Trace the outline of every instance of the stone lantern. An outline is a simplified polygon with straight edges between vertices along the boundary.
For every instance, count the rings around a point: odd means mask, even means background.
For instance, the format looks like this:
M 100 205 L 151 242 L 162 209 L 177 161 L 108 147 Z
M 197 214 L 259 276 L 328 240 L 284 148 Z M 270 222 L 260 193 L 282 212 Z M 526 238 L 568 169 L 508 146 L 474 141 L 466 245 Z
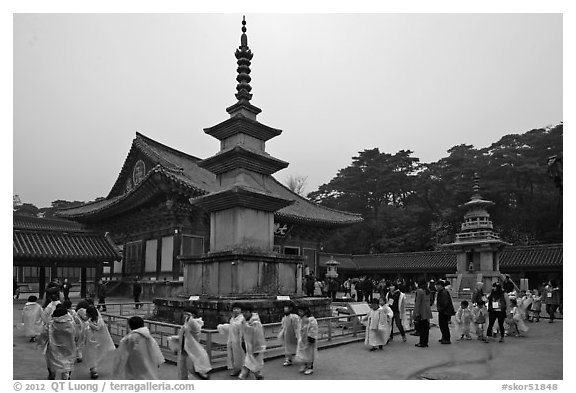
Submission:
M 332 255 L 329 260 L 326 262 L 327 272 L 325 276 L 327 278 L 329 278 L 334 279 L 338 277 L 337 269 L 337 265 L 341 264 L 339 263 L 341 262 L 336 261 Z

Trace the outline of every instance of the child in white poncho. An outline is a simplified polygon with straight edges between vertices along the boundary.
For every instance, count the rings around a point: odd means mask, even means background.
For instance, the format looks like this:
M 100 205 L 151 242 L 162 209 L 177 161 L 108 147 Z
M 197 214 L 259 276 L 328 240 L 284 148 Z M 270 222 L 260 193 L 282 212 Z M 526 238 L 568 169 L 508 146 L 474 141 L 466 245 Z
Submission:
M 227 367 L 231 376 L 238 376 L 240 373 L 244 364 L 245 352 L 242 347 L 242 327 L 245 322 L 245 319 L 242 313 L 242 309 L 240 303 L 234 303 L 232 306 L 232 316 L 228 324 L 219 324 L 217 327 L 219 333 L 227 335 Z
M 185 321 L 180 331 L 176 342 L 178 346 L 177 350 L 178 356 L 177 360 L 178 374 L 179 379 L 187 380 L 189 373 L 193 373 L 201 379 L 209 379 L 208 372 L 212 369 L 207 352 L 200 343 L 200 339 L 201 329 L 204 324 L 202 318 L 198 318 L 197 310 L 194 310 L 189 313 L 185 313 Z
M 278 335 L 279 341 L 284 345 L 285 353 L 285 361 L 282 366 L 291 366 L 297 348 L 300 318 L 295 312 L 294 308 L 295 306 L 293 302 L 291 302 L 284 307 L 284 315 L 281 324 L 282 327 Z
M 242 339 L 246 350 L 243 368 L 239 376 L 239 379 L 245 379 L 252 373 L 254 374 L 255 378 L 259 380 L 264 378 L 262 374 L 262 370 L 264 366 L 264 355 L 266 348 L 266 346 L 263 327 L 257 313 L 253 313 L 252 304 L 246 303 L 242 309 L 245 321 L 242 325 Z
M 313 373 L 313 368 L 317 355 L 318 324 L 316 320 L 312 315 L 308 306 L 300 306 L 298 309 L 298 313 L 301 318 L 300 323 L 300 331 L 296 354 L 296 361 L 303 363 L 299 371 L 304 373 L 305 375 L 309 375 Z
M 110 352 L 115 351 L 115 346 L 110 335 L 107 327 L 99 313 L 95 307 L 91 305 L 83 312 L 79 312 L 80 316 L 86 315 L 86 317 L 80 337 L 81 341 L 81 347 L 83 350 L 83 358 L 89 368 L 92 379 L 97 379 L 99 376 L 97 368 L 102 359 Z
M 21 330 L 25 336 L 30 338 L 29 342 L 35 342 L 37 337 L 42 331 L 43 327 L 42 308 L 37 302 L 37 296 L 30 296 L 22 311 L 21 322 L 19 326 L 19 330 Z
M 50 320 L 46 325 L 40 337 L 39 344 L 43 349 L 46 359 L 46 363 L 48 370 L 48 379 L 70 379 L 71 372 L 76 359 L 76 343 L 78 336 L 78 332 L 72 317 L 67 311 L 65 305 L 58 305 L 52 314 Z
M 114 378 L 125 380 L 154 380 L 158 379 L 158 370 L 160 366 L 165 360 L 158 344 L 154 338 L 152 337 L 148 328 L 144 326 L 144 322 L 142 318 L 138 316 L 133 316 L 128 320 L 128 324 L 130 331 L 120 342 L 119 346 L 116 351 L 116 355 L 114 367 Z
M 470 332 L 471 323 L 473 323 L 474 319 L 474 315 L 471 309 L 468 307 L 469 305 L 468 301 L 464 300 L 456 313 L 455 319 L 456 321 L 461 335 L 460 340 L 463 340 L 465 337 L 468 341 L 472 339 Z
M 361 320 L 366 324 L 365 344 L 371 347 L 369 351 L 374 351 L 378 349 L 383 349 L 383 347 L 386 343 L 391 331 L 391 323 L 393 316 L 393 311 L 384 302 L 385 308 L 379 306 L 379 299 L 372 299 L 370 306 L 371 310 Z

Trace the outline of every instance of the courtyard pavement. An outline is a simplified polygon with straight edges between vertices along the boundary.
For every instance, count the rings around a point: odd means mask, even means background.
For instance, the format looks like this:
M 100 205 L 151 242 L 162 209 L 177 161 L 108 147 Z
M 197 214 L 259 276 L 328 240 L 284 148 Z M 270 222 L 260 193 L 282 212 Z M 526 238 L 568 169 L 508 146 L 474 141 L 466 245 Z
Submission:
M 563 320 L 558 320 L 551 324 L 544 318 L 538 323 L 527 323 L 530 329 L 525 337 L 506 337 L 504 344 L 493 341 L 487 344 L 475 339 L 470 341 L 457 341 L 453 326 L 452 345 L 441 345 L 438 341 L 440 334 L 438 327 L 433 327 L 430 332 L 430 346 L 426 348 L 417 348 L 418 337 L 409 335 L 405 344 L 398 335 L 381 351 L 369 352 L 362 342 L 349 343 L 320 350 L 313 375 L 308 376 L 298 373 L 298 366 L 282 367 L 283 358 L 267 359 L 263 372 L 266 379 L 273 380 L 407 380 L 438 379 L 445 380 L 563 380 Z M 36 346 L 20 335 L 15 326 L 20 317 L 23 302 L 13 302 L 13 376 L 15 380 L 46 379 L 47 374 L 44 356 Z M 164 363 L 160 369 L 160 378 L 166 380 L 173 380 L 177 378 L 176 366 L 172 363 Z M 113 353 L 103 361 L 99 371 L 102 379 L 107 379 L 112 375 Z M 72 379 L 89 379 L 89 370 L 81 363 L 74 368 Z M 210 374 L 212 380 L 233 380 L 224 369 Z

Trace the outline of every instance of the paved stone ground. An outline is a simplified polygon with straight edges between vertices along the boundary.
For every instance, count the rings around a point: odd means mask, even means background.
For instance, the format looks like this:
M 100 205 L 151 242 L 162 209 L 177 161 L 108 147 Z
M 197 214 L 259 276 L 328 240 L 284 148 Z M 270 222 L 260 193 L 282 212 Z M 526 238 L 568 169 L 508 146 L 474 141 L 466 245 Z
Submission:
M 538 323 L 528 323 L 530 330 L 525 337 L 506 337 L 504 344 L 493 341 L 488 344 L 476 340 L 468 341 L 456 341 L 453 332 L 453 343 L 449 345 L 438 344 L 440 333 L 438 327 L 430 330 L 430 347 L 424 349 L 413 347 L 419 338 L 408 335 L 408 341 L 404 344 L 397 335 L 393 342 L 381 351 L 371 352 L 360 342 L 352 343 L 321 350 L 312 375 L 308 376 L 298 373 L 298 366 L 282 367 L 283 358 L 266 361 L 264 371 L 265 379 L 280 380 L 365 380 L 388 379 L 396 380 L 417 379 L 482 380 L 556 380 L 563 379 L 563 322 L 559 320 L 550 325 L 545 318 Z M 13 378 L 17 380 L 45 379 L 47 375 L 44 357 L 35 345 L 19 334 L 15 327 L 23 302 L 15 302 L 13 308 L 14 325 L 13 352 Z M 176 379 L 176 365 L 165 363 L 160 370 L 161 379 L 168 380 Z M 112 354 L 102 362 L 100 373 L 102 379 L 110 377 L 112 369 Z M 89 379 L 89 373 L 86 367 L 80 362 L 73 372 L 72 379 Z M 233 380 L 226 371 L 216 371 L 210 374 L 213 380 Z

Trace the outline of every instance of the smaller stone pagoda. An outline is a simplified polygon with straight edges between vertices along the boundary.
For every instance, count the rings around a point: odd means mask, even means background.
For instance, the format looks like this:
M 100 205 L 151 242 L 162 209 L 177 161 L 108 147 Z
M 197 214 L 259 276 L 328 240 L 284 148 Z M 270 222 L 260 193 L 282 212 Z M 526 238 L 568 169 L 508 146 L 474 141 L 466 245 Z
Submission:
M 461 232 L 457 233 L 455 242 L 443 246 L 454 250 L 457 255 L 457 269 L 456 274 L 450 274 L 446 276 L 452 283 L 454 296 L 460 297 L 472 294 L 476 286 L 476 282 L 484 282 L 484 292 L 489 290 L 493 282 L 498 281 L 501 275 L 499 268 L 499 257 L 502 249 L 510 243 L 503 242 L 495 231 L 487 209 L 495 204 L 494 202 L 483 199 L 480 194 L 479 176 L 475 173 L 474 177 L 473 194 L 471 200 L 462 205 L 467 211 L 464 217 L 464 221 L 461 226 Z

